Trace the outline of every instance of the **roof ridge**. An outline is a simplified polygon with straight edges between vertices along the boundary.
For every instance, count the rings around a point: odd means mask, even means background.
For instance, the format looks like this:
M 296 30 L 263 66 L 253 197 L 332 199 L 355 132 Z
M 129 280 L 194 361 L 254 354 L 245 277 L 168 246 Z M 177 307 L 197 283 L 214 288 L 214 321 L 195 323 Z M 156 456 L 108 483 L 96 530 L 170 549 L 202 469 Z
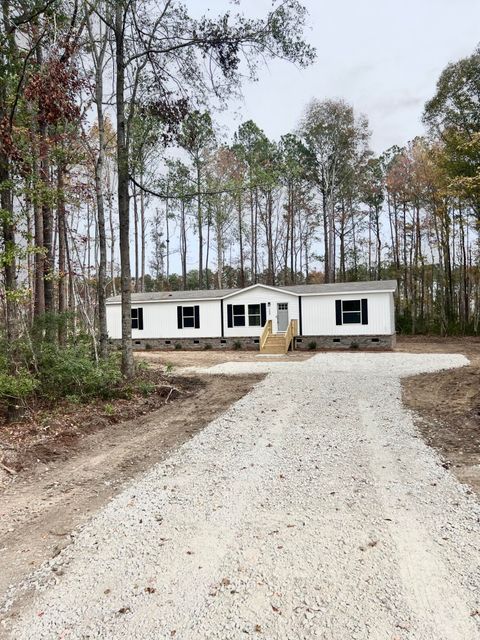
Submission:
M 386 280 L 354 281 L 335 283 L 316 283 L 293 285 L 267 285 L 263 283 L 256 283 L 247 287 L 239 288 L 211 289 L 198 289 L 174 291 L 164 291 L 138 292 L 132 293 L 132 301 L 143 301 L 147 302 L 177 300 L 195 300 L 222 299 L 230 296 L 235 293 L 245 291 L 260 286 L 269 289 L 277 289 L 281 291 L 300 292 L 307 294 L 309 291 L 313 293 L 327 293 L 328 291 L 341 293 L 352 292 L 371 292 L 377 289 L 385 291 L 396 290 L 397 281 L 393 279 Z M 108 297 L 107 303 L 117 303 L 121 301 L 121 295 Z

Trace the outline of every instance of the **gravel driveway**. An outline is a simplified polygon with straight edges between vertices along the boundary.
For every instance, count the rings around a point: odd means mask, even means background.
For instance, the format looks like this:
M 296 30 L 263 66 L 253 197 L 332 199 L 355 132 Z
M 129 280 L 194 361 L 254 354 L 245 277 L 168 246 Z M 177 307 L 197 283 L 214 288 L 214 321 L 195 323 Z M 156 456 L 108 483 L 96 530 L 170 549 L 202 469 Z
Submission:
M 420 440 L 409 413 L 401 405 L 400 376 L 467 364 L 464 356 L 444 355 L 338 353 L 318 355 L 305 362 L 233 363 L 216 366 L 213 372 L 271 371 L 268 377 L 165 462 L 151 469 L 95 516 L 76 536 L 73 544 L 33 578 L 40 588 L 33 602 L 26 606 L 11 633 L 14 640 L 69 639 L 147 640 L 177 638 L 182 640 L 259 638 L 288 640 L 314 638 L 329 640 L 472 640 L 480 638 L 480 508 L 474 497 L 445 470 L 436 454 Z

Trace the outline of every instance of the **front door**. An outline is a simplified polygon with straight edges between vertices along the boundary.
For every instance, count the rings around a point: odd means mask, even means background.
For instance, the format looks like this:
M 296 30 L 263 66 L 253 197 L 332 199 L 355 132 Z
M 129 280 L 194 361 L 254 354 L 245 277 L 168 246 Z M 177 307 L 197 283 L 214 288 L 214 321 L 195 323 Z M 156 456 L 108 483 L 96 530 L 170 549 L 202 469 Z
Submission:
M 287 331 L 289 321 L 288 308 L 288 303 L 277 303 L 277 329 L 279 332 L 283 332 Z

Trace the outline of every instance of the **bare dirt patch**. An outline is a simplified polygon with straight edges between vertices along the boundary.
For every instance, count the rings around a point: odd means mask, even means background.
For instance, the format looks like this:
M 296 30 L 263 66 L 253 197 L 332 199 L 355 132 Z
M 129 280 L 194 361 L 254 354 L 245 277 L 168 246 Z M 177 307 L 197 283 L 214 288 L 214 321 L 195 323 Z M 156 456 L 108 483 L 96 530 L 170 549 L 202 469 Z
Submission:
M 258 351 L 217 351 L 213 350 L 193 351 L 176 351 L 140 351 L 135 353 L 136 359 L 146 361 L 153 367 L 173 367 L 173 371 L 178 368 L 195 367 L 212 367 L 218 364 L 229 362 L 251 362 L 272 361 L 272 358 L 267 356 L 261 356 Z M 275 361 L 289 362 L 294 361 L 302 361 L 311 358 L 315 353 L 314 351 L 306 353 L 298 351 L 290 352 L 284 357 L 274 357 Z
M 53 440 L 48 444 L 44 442 L 44 455 L 41 460 L 12 477 L 0 494 L 0 553 L 2 558 L 0 576 L 0 610 L 4 595 L 11 584 L 18 582 L 47 559 L 59 553 L 71 540 L 71 532 L 84 522 L 122 488 L 127 481 L 166 457 L 174 449 L 190 438 L 233 403 L 247 393 L 263 376 L 211 376 L 176 379 L 175 386 L 182 389 L 178 399 L 170 401 L 159 409 L 145 413 L 146 408 L 139 407 L 131 420 L 106 424 L 102 420 L 85 435 L 76 433 L 70 440 L 63 438 L 57 446 Z M 58 445 L 59 455 L 53 454 Z
M 27 469 L 35 463 L 48 462 L 53 459 L 66 459 L 79 438 L 108 426 L 131 419 L 157 409 L 166 402 L 194 391 L 198 386 L 198 381 L 192 378 L 167 376 L 158 370 L 142 371 L 136 382 L 131 385 L 125 385 L 118 389 L 118 396 L 106 400 L 98 398 L 85 403 L 76 403 L 67 400 L 53 403 L 43 400 L 33 401 L 25 413 L 21 422 L 7 423 L 0 421 L 0 470 L 17 472 Z
M 433 338 L 422 337 L 408 338 L 404 337 L 398 341 L 397 350 L 418 353 L 463 353 L 470 361 L 471 365 L 461 368 L 414 376 L 402 380 L 404 403 L 421 417 L 417 420 L 417 426 L 427 443 L 438 450 L 444 459 L 446 466 L 450 467 L 461 482 L 468 484 L 480 495 L 480 338 Z

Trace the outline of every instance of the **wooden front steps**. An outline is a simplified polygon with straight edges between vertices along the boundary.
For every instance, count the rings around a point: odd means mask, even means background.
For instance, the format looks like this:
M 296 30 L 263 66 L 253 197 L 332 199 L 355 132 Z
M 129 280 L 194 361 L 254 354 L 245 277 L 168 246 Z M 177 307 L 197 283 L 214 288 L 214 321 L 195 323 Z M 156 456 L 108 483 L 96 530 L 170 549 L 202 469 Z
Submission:
M 294 336 L 297 335 L 297 320 L 291 320 L 287 330 L 285 333 L 272 334 L 272 322 L 270 319 L 265 326 L 260 339 L 260 352 L 264 354 L 277 355 L 286 354 L 290 347 L 294 348 Z
M 285 341 L 285 334 L 271 334 L 267 336 L 264 346 L 263 345 L 261 352 L 265 354 L 286 354 Z

